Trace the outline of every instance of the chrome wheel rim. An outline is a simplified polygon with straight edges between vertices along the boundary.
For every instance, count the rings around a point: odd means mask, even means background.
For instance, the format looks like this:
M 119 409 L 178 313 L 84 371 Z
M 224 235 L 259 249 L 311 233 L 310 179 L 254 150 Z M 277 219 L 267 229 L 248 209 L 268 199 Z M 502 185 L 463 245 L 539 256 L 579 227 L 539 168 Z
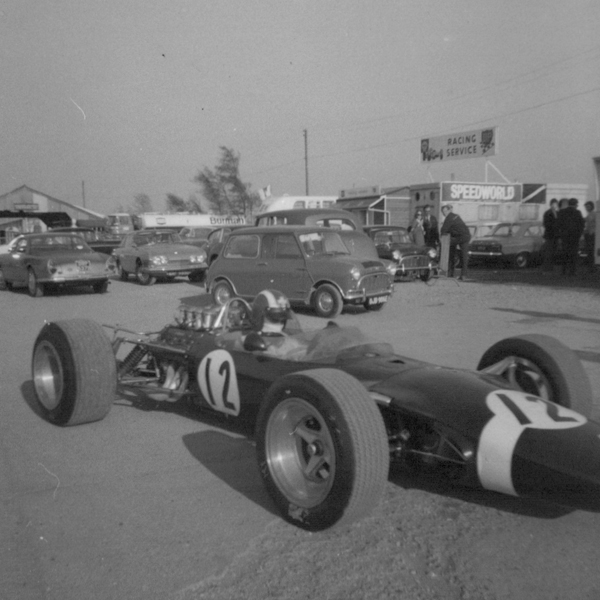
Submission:
M 299 398 L 289 398 L 278 404 L 271 414 L 266 428 L 265 445 L 267 461 L 272 477 L 278 488 L 290 502 L 300 507 L 311 508 L 318 505 L 326 499 L 333 485 L 336 469 L 336 461 L 334 443 L 329 430 L 321 414 L 309 403 Z
M 318 306 L 321 311 L 325 313 L 329 313 L 333 310 L 334 304 L 334 298 L 330 293 L 326 292 L 321 292 L 318 298 Z
M 231 293 L 228 287 L 224 284 L 221 284 L 216 287 L 214 297 L 215 295 L 215 301 L 219 304 L 223 305 L 227 303 L 231 298 Z
M 551 402 L 555 401 L 553 397 L 552 387 L 547 377 L 533 362 L 521 357 L 511 355 L 492 365 L 483 369 L 483 372 L 501 376 L 513 385 L 525 392 L 535 395 Z
M 54 346 L 47 341 L 43 341 L 36 347 L 33 358 L 33 377 L 34 385 L 37 397 L 40 402 L 46 409 L 50 411 L 56 408 L 59 404 L 62 398 L 64 390 L 64 374 L 60 358 Z

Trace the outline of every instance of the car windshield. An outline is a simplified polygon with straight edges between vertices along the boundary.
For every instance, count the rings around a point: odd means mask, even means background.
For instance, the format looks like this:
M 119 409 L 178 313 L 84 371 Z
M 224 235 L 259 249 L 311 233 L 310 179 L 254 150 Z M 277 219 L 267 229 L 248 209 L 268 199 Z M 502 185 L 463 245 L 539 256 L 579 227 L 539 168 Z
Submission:
M 82 237 L 78 235 L 53 235 L 55 236 L 32 237 L 30 240 L 30 247 L 32 251 L 54 251 L 52 252 L 67 250 L 71 251 L 90 252 L 91 250 Z
M 393 243 L 408 244 L 412 243 L 410 236 L 407 231 L 403 230 L 384 230 L 380 231 L 376 231 L 374 239 L 376 245 L 385 245 Z
M 185 228 L 181 230 L 180 234 L 183 238 L 206 239 L 208 238 L 209 234 L 213 231 L 212 228 Z
M 500 224 L 488 234 L 484 237 L 492 237 L 490 236 L 499 237 L 511 237 L 514 233 L 512 224 Z
M 349 250 L 344 244 L 340 236 L 334 231 L 329 232 L 318 232 L 304 233 L 299 235 L 299 240 L 304 250 L 308 256 L 313 256 L 339 254 L 350 254 Z

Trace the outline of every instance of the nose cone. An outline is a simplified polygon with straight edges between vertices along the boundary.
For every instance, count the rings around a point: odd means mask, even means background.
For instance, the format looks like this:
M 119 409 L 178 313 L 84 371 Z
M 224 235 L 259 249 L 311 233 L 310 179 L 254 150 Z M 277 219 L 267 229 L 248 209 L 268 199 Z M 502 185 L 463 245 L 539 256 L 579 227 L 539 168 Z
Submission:
M 545 401 L 537 397 L 510 390 L 499 390 L 488 394 L 485 401 L 493 416 L 482 430 L 477 453 L 477 467 L 480 480 L 484 488 L 514 495 L 541 499 L 577 508 L 600 509 L 600 425 L 571 410 Z

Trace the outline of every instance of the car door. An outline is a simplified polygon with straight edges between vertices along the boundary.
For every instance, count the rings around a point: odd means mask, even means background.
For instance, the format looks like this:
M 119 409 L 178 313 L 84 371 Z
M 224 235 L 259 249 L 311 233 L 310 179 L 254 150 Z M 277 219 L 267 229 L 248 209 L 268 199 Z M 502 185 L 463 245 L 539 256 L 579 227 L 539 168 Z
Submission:
M 8 282 L 19 284 L 27 281 L 26 258 L 29 254 L 28 245 L 29 238 L 21 238 L 10 252 L 5 255 L 2 260 L 4 277 Z
M 303 253 L 294 233 L 283 233 L 263 234 L 260 256 L 256 264 L 257 282 L 258 288 L 256 292 L 270 288 L 279 290 L 291 300 L 302 300 L 306 297 L 311 284 Z

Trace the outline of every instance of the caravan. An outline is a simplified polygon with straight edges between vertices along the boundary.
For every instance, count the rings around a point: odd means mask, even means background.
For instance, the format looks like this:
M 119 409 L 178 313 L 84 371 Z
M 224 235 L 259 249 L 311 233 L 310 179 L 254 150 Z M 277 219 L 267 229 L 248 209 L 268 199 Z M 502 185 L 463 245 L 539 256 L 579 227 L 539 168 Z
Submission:
M 259 208 L 259 214 L 275 211 L 294 209 L 298 209 L 331 208 L 335 206 L 337 200 L 337 196 L 291 196 L 285 195 L 280 197 L 266 198 Z

